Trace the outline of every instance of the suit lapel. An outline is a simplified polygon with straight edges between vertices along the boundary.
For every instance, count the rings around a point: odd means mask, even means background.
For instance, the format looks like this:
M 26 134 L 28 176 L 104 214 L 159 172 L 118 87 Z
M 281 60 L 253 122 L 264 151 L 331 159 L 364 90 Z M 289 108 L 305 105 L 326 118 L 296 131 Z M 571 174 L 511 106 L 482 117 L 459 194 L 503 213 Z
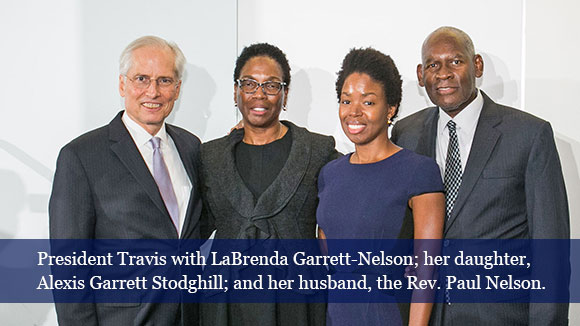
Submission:
M 279 173 L 270 186 L 266 189 L 257 202 L 253 212 L 254 220 L 265 218 L 276 214 L 286 206 L 296 191 L 306 173 L 308 165 L 310 161 L 311 149 L 311 145 L 307 138 L 307 132 L 303 129 L 296 126 L 288 122 L 284 122 L 290 129 L 292 133 L 292 144 L 288 159 Z
M 182 162 L 183 162 L 185 169 L 193 186 L 196 187 L 197 185 L 197 179 L 196 177 L 197 173 L 196 168 L 194 162 L 194 156 L 192 152 L 192 148 L 190 144 L 177 133 L 172 125 L 166 124 L 166 128 L 167 132 L 171 137 L 175 144 Z
M 111 149 L 127 169 L 141 185 L 152 201 L 167 219 L 168 223 L 171 223 L 171 219 L 162 199 L 155 181 L 142 157 L 133 140 L 126 128 L 121 119 L 122 111 L 109 123 L 109 137 L 112 142 Z
M 446 233 L 457 217 L 468 198 L 489 159 L 494 148 L 502 133 L 494 127 L 502 121 L 497 111 L 498 109 L 496 105 L 483 91 L 484 103 L 476 129 L 470 152 L 463 175 L 457 198 L 454 205 L 450 218 L 445 224 L 445 229 L 444 233 Z
M 292 146 L 287 161 L 271 185 L 267 188 L 254 205 L 253 195 L 244 183 L 235 166 L 234 149 L 236 144 L 240 142 L 243 138 L 243 130 L 235 131 L 228 138 L 228 144 L 222 155 L 219 165 L 216 168 L 223 172 L 223 176 L 220 180 L 220 187 L 227 190 L 225 194 L 231 204 L 239 214 L 254 221 L 272 216 L 276 214 L 289 202 L 303 178 L 307 170 L 310 159 L 311 145 L 307 140 L 307 132 L 288 122 L 283 122 L 291 129 L 292 135 Z
M 191 221 L 191 211 L 194 207 L 193 202 L 196 196 L 195 192 L 198 188 L 197 179 L 197 172 L 194 162 L 194 153 L 192 152 L 192 148 L 188 141 L 182 138 L 179 133 L 174 130 L 173 126 L 166 124 L 166 128 L 167 132 L 174 142 L 182 162 L 189 178 L 192 186 L 184 222 L 181 232 L 182 236 L 194 221 Z
M 215 171 L 219 173 L 222 177 L 218 178 L 219 185 L 225 196 L 228 200 L 233 208 L 242 216 L 247 218 L 251 217 L 254 208 L 253 195 L 249 189 L 245 185 L 237 170 L 235 163 L 235 155 L 234 151 L 236 144 L 242 141 L 244 134 L 243 130 L 235 130 L 227 137 L 227 144 L 219 160 L 217 160 L 215 167 Z
M 430 111 L 425 121 L 423 130 L 421 132 L 415 152 L 419 154 L 427 156 L 435 159 L 435 154 L 437 131 L 438 112 L 438 108 L 434 106 Z

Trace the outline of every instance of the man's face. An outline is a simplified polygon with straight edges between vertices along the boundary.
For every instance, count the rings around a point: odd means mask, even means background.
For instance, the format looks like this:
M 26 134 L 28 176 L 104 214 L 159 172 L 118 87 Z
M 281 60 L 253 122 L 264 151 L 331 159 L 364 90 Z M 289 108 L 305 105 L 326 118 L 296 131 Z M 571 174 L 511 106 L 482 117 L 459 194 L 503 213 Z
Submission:
M 474 100 L 477 94 L 475 79 L 482 76 L 483 70 L 483 59 L 478 55 L 471 57 L 460 37 L 451 33 L 444 32 L 430 37 L 423 47 L 422 52 L 422 64 L 417 65 L 417 75 L 420 85 L 424 86 L 431 101 L 453 117 Z
M 119 75 L 119 87 L 120 95 L 125 98 L 125 103 L 126 113 L 135 121 L 152 135 L 155 135 L 161 127 L 166 117 L 170 114 L 179 95 L 181 82 L 177 80 L 174 69 L 174 55 L 169 48 L 162 48 L 154 46 L 146 46 L 134 50 L 132 56 L 132 65 L 127 73 L 127 77 Z M 145 87 L 141 80 L 150 79 L 150 84 Z M 166 86 L 168 80 L 172 80 L 175 82 Z

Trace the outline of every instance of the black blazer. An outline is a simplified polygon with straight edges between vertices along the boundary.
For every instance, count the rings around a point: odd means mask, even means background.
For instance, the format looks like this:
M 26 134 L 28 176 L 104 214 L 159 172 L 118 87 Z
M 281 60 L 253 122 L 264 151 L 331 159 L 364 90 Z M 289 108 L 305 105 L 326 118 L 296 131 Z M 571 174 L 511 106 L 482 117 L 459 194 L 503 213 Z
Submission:
M 312 133 L 289 122 L 282 122 L 291 129 L 292 144 L 287 161 L 272 184 L 265 190 L 255 204 L 251 191 L 246 187 L 237 170 L 234 158 L 235 145 L 243 140 L 244 130 L 238 130 L 225 137 L 203 144 L 201 153 L 202 161 L 202 178 L 204 202 L 201 231 L 203 237 L 207 237 L 216 229 L 216 239 L 313 239 L 316 235 L 316 210 L 318 201 L 317 180 L 320 169 L 329 161 L 339 156 L 335 148 L 335 143 L 332 137 Z M 203 325 L 282 325 L 325 325 L 326 304 L 322 303 L 303 303 L 272 303 L 236 304 L 218 303 L 201 305 Z
M 203 193 L 205 205 L 201 229 L 202 237 L 209 237 L 213 230 L 217 230 L 216 238 L 229 239 L 257 238 L 296 239 L 315 238 L 317 198 L 317 178 L 320 170 L 326 163 L 340 156 L 335 149 L 335 143 L 332 137 L 312 133 L 289 122 L 282 122 L 292 130 L 292 146 L 287 161 L 277 177 L 254 204 L 253 194 L 246 186 L 237 171 L 234 158 L 235 145 L 243 140 L 244 130 L 237 130 L 225 137 L 203 144 L 201 152 Z
M 472 145 L 457 198 L 449 220 L 445 222 L 444 239 L 565 239 L 570 237 L 568 204 L 559 157 L 556 149 L 552 129 L 549 123 L 534 116 L 516 109 L 497 104 L 482 92 L 484 103 L 476 129 Z M 561 324 L 567 320 L 567 305 L 532 304 L 528 312 L 528 304 L 505 305 L 471 304 L 440 307 L 446 310 L 446 319 L 453 315 L 447 310 L 455 310 L 454 321 L 462 323 L 498 325 Z M 403 119 L 394 125 L 391 139 L 398 145 L 415 151 L 420 154 L 435 158 L 437 124 L 439 111 L 437 107 L 430 107 Z
M 129 133 L 122 122 L 120 112 L 108 125 L 84 134 L 63 147 L 59 155 L 49 206 L 50 238 L 55 239 L 177 239 L 178 235 L 163 202 L 154 179 Z M 148 303 L 112 304 L 56 304 L 59 325 L 180 325 L 183 319 L 194 319 L 198 323 L 197 308 L 194 304 L 180 310 L 179 304 L 154 304 Z M 198 169 L 200 142 L 197 137 L 183 129 L 167 124 L 165 129 L 173 140 L 192 184 L 192 192 L 180 238 L 199 238 L 199 220 L 201 212 L 201 200 L 198 177 Z

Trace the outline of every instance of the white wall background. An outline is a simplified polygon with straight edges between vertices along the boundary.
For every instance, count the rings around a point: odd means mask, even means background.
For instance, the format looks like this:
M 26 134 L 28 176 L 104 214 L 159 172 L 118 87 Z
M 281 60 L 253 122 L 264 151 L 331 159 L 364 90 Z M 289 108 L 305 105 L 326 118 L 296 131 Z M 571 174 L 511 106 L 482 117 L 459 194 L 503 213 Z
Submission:
M 0 131 L 0 238 L 43 238 L 48 236 L 47 205 L 58 150 L 66 143 L 84 132 L 107 123 L 123 105 L 117 92 L 118 56 L 126 44 L 142 35 L 153 34 L 178 42 L 189 61 L 180 99 L 170 120 L 207 140 L 224 135 L 237 120 L 233 105 L 232 73 L 236 56 L 243 46 L 256 42 L 271 42 L 286 52 L 292 68 L 292 84 L 287 113 L 282 116 L 315 131 L 335 136 L 340 150 L 351 151 L 352 147 L 343 135 L 338 122 L 334 81 L 343 57 L 351 47 L 372 46 L 392 56 L 403 76 L 404 86 L 403 101 L 399 115 L 403 117 L 431 104 L 416 81 L 415 68 L 420 59 L 420 45 L 430 31 L 442 25 L 452 25 L 465 30 L 473 39 L 477 50 L 485 59 L 485 73 L 478 85 L 499 103 L 522 108 L 551 122 L 555 131 L 569 195 L 573 238 L 580 238 L 580 128 L 575 127 L 580 119 L 580 108 L 573 97 L 580 88 L 580 68 L 575 62 L 580 45 L 572 36 L 580 34 L 580 24 L 577 20 L 580 4 L 566 0 L 474 1 L 440 1 L 300 0 L 282 2 L 259 0 L 196 1 L 177 0 L 159 1 L 149 0 L 97 1 L 63 0 L 21 0 L 3 2 L 0 6 L 0 37 L 2 41 L 0 90 L 4 102 L 0 109 L 4 122 Z M 56 325 L 55 314 L 51 304 L 1 304 L 0 312 L 1 325 Z M 575 305 L 571 312 L 571 324 L 580 324 L 580 312 Z
M 481 24 L 471 15 L 477 2 L 462 2 L 460 6 L 456 1 L 447 0 L 431 1 L 418 1 L 328 0 L 318 1 L 298 0 L 291 3 L 259 0 L 245 0 L 239 2 L 238 17 L 238 49 L 255 42 L 270 42 L 278 46 L 286 53 L 291 65 L 293 81 L 290 90 L 287 118 L 318 132 L 335 136 L 340 150 L 351 152 L 354 148 L 343 134 L 338 122 L 337 103 L 334 83 L 343 58 L 350 48 L 371 46 L 392 56 L 403 78 L 403 101 L 398 116 L 403 117 L 430 105 L 426 94 L 416 81 L 416 66 L 420 61 L 420 51 L 423 40 L 430 32 L 443 24 L 460 27 L 474 39 L 476 50 L 482 54 L 486 63 L 485 77 L 480 80 L 481 87 L 491 96 L 503 104 L 521 107 L 522 2 L 493 0 L 477 9 L 479 17 L 491 17 L 502 24 Z

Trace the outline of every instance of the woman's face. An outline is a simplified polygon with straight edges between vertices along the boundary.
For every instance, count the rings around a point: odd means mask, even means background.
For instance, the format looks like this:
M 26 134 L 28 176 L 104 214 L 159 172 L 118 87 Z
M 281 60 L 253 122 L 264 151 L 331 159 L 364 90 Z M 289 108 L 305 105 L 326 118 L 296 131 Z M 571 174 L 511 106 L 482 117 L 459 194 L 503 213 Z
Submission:
M 243 117 L 244 125 L 257 128 L 268 128 L 276 126 L 279 121 L 279 117 L 282 107 L 286 105 L 286 100 L 288 89 L 285 85 L 276 95 L 269 95 L 265 93 L 263 87 L 259 87 L 251 94 L 244 91 L 236 83 L 234 88 L 235 94 L 235 100 L 240 111 Z M 270 81 L 283 83 L 283 74 L 280 65 L 272 58 L 265 56 L 258 56 L 249 59 L 241 69 L 239 80 L 244 80 L 251 79 L 261 83 Z
M 388 127 L 387 120 L 394 115 L 396 107 L 388 105 L 382 84 L 373 79 L 369 75 L 362 73 L 353 73 L 346 78 L 343 86 L 340 98 L 339 115 L 343 130 L 347 137 L 356 145 L 364 145 L 376 141 L 385 141 L 388 137 Z

